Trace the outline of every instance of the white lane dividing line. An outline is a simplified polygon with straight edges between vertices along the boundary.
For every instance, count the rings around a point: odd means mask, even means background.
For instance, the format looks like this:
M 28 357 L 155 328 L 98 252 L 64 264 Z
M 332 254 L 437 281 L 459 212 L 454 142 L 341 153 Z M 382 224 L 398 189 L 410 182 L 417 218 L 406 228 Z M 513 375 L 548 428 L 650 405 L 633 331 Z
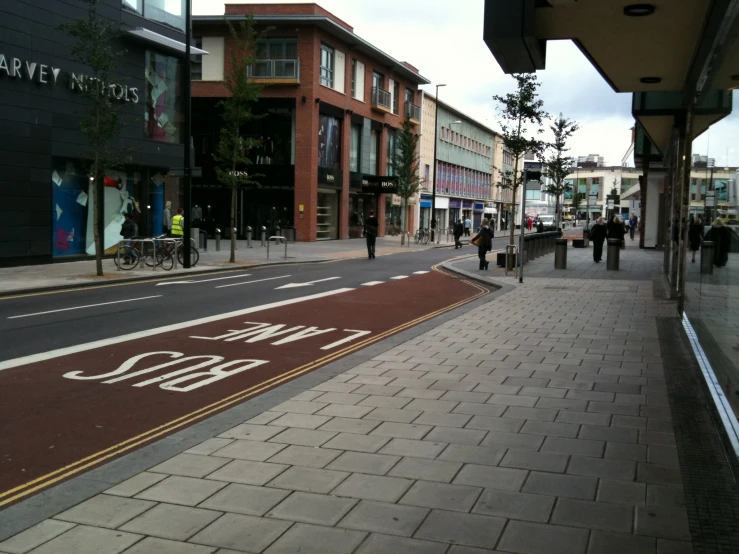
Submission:
M 384 283 L 381 281 L 369 281 L 371 282 L 362 283 L 361 286 L 367 286 L 369 287 Z
M 429 271 L 417 271 L 412 274 L 418 275 L 425 274 L 429 273 Z
M 271 303 L 187 321 L 110 338 L 31 355 L 0 362 L 0 371 L 81 352 L 92 350 L 124 342 L 147 338 L 156 335 L 241 316 L 294 304 L 327 297 L 356 290 L 352 288 L 341 288 L 330 291 Z
M 260 279 L 256 280 L 248 281 L 240 283 L 236 283 L 224 285 L 216 286 L 217 289 L 237 286 L 267 281 L 287 278 L 292 276 L 290 274 L 285 276 L 281 276 L 277 277 Z
M 291 283 L 277 288 L 274 290 L 302 287 L 306 286 L 310 286 L 317 283 L 339 279 L 342 277 L 332 277 L 301 283 Z
M 193 281 L 164 281 L 156 284 L 156 286 L 161 286 L 179 284 L 193 284 L 204 283 L 213 281 L 226 280 L 247 277 L 253 274 L 238 274 L 240 275 L 222 277 L 216 278 Z
M 156 295 L 154 296 L 150 296 L 132 299 L 108 302 L 96 304 L 73 307 L 47 311 L 7 317 L 7 319 L 15 319 L 43 315 L 60 312 L 76 310 L 89 308 L 108 305 L 131 302 L 144 300 L 161 297 L 163 295 Z
M 404 279 L 409 277 L 405 275 L 401 275 L 399 276 L 391 277 L 392 280 L 399 280 Z

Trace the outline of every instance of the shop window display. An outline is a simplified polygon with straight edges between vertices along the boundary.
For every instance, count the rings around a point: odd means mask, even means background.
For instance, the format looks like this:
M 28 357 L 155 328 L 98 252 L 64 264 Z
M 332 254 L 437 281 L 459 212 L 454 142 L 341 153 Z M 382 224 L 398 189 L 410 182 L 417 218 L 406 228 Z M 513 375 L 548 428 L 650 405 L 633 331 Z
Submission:
M 318 165 L 319 167 L 339 169 L 340 165 L 341 125 L 341 120 L 325 114 L 320 114 L 319 119 L 319 132 Z

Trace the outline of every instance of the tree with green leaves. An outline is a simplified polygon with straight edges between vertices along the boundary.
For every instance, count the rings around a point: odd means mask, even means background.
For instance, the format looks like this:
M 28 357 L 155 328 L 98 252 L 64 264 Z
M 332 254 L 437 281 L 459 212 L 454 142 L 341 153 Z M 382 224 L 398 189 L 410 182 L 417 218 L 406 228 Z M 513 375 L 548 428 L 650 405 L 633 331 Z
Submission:
M 88 172 L 93 184 L 91 191 L 94 222 L 92 226 L 95 246 L 96 272 L 98 276 L 102 276 L 104 247 L 99 223 L 102 217 L 103 201 L 102 195 L 105 172 L 121 164 L 121 152 L 112 146 L 112 141 L 120 132 L 120 111 L 123 104 L 112 95 L 111 79 L 119 68 L 124 51 L 114 42 L 121 34 L 117 23 L 100 17 L 97 12 L 98 4 L 104 3 L 103 0 L 78 0 L 87 6 L 87 17 L 58 26 L 76 40 L 69 51 L 73 59 L 89 68 L 89 73 L 80 87 L 82 93 L 89 101 L 86 107 L 86 115 L 81 119 L 80 130 L 86 136 L 88 143 L 86 156 L 90 162 Z
M 544 131 L 542 125 L 549 116 L 543 109 L 543 102 L 538 96 L 538 90 L 540 83 L 535 74 L 513 74 L 517 84 L 517 91 L 502 96 L 496 95 L 492 98 L 499 103 L 499 110 L 504 147 L 508 150 L 515 159 L 513 171 L 500 171 L 503 181 L 496 186 L 503 189 L 510 190 L 512 194 L 512 202 L 515 206 L 519 187 L 524 184 L 523 158 L 526 153 L 530 152 L 540 157 L 547 143 L 538 138 Z M 510 244 L 514 245 L 515 219 L 510 226 Z
M 238 189 L 258 185 L 258 179 L 264 175 L 252 173 L 244 169 L 254 164 L 248 153 L 250 149 L 259 145 L 257 140 L 244 135 L 244 127 L 249 123 L 263 117 L 254 113 L 254 107 L 261 97 L 263 85 L 249 80 L 247 69 L 256 62 L 255 49 L 257 42 L 263 38 L 270 29 L 257 30 L 253 16 L 247 15 L 244 20 L 235 25 L 227 21 L 231 41 L 229 42 L 230 64 L 224 77 L 224 83 L 229 93 L 228 97 L 219 103 L 223 110 L 223 124 L 215 157 L 217 164 L 216 171 L 219 181 L 231 190 L 230 228 L 231 241 L 230 262 L 235 263 L 236 237 L 235 227 Z
M 574 192 L 573 195 L 572 204 L 574 213 L 575 221 L 576 223 L 578 218 L 579 213 L 579 209 L 585 197 L 584 193 L 578 192 Z
M 567 142 L 580 127 L 577 123 L 567 119 L 561 113 L 550 126 L 554 141 L 548 145 L 552 153 L 544 159 L 544 175 L 548 177 L 550 181 L 546 188 L 546 192 L 555 196 L 558 207 L 556 225 L 558 230 L 561 226 L 561 211 L 563 196 L 568 185 L 565 181 L 570 172 L 573 160 L 565 155 L 568 150 Z
M 402 129 L 396 134 L 396 149 L 394 155 L 393 166 L 396 179 L 396 193 L 402 200 L 402 226 L 401 245 L 404 245 L 408 230 L 407 211 L 409 199 L 419 192 L 423 179 L 418 175 L 419 161 L 418 146 L 420 135 L 413 132 L 413 125 L 407 118 L 402 124 Z

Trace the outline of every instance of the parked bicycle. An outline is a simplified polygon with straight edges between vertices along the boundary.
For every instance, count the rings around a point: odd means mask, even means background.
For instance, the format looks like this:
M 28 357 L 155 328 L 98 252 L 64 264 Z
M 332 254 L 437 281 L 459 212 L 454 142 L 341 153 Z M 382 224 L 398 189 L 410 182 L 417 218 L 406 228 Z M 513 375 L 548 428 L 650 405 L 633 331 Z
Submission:
M 414 235 L 414 239 L 415 243 L 429 244 L 430 236 L 430 229 L 418 229 Z
M 166 270 L 172 269 L 174 262 L 173 258 L 165 252 L 159 251 L 155 248 L 153 252 L 147 252 L 146 241 L 151 240 L 141 237 L 135 237 L 128 242 L 124 241 L 124 244 L 119 244 L 117 253 L 113 260 L 118 268 L 126 271 L 135 269 L 140 263 L 152 267 L 156 258 L 156 265 Z
M 161 235 L 154 238 L 155 244 L 155 250 L 158 258 L 160 257 L 165 260 L 171 256 L 173 266 L 173 256 L 176 254 L 179 264 L 184 266 L 184 251 L 182 239 L 173 239 L 166 236 L 168 235 Z M 190 250 L 190 264 L 193 268 L 199 261 L 199 252 L 195 246 L 191 245 Z M 147 264 L 150 268 L 153 260 L 147 259 Z M 166 268 L 171 270 L 171 266 Z

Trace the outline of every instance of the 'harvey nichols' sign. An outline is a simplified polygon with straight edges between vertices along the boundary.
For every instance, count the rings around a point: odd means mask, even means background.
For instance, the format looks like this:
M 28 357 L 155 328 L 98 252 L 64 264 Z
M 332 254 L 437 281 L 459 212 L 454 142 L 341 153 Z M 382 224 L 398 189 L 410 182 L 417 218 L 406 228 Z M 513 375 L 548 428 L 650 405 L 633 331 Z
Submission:
M 0 53 L 0 77 L 4 76 L 22 80 L 35 81 L 42 85 L 49 84 L 53 85 L 57 83 L 61 70 L 47 65 L 24 61 L 18 58 L 10 58 Z M 77 75 L 70 72 L 68 80 L 69 88 L 74 91 L 85 91 L 90 86 L 102 86 L 108 89 L 111 97 L 124 102 L 139 103 L 138 88 L 112 83 L 100 83 L 98 79 L 88 77 L 84 75 Z

